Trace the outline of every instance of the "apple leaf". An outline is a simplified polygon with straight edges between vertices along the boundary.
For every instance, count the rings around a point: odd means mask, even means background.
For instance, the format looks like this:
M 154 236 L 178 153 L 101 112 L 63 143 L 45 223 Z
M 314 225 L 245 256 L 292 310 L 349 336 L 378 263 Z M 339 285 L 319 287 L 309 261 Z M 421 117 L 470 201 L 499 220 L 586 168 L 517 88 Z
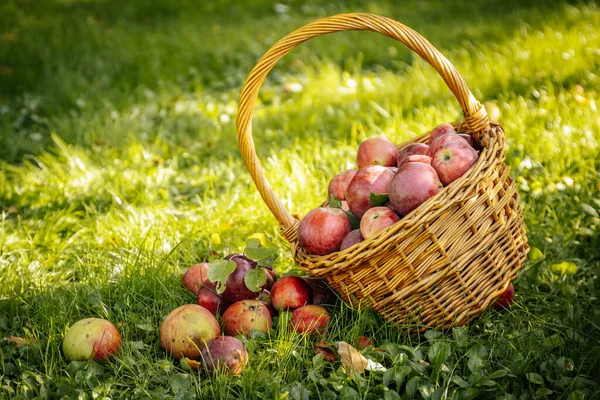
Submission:
M 229 260 L 220 260 L 212 262 L 210 267 L 208 269 L 208 279 L 216 285 L 216 290 L 218 294 L 222 294 L 225 289 L 227 278 L 231 273 L 235 271 L 236 267 L 236 262 Z
M 342 205 L 341 200 L 340 200 L 332 194 L 330 194 L 329 199 L 329 207 L 334 208 L 342 209 Z
M 359 229 L 360 227 L 360 219 L 354 215 L 351 211 L 347 210 L 349 211 L 345 211 L 346 215 L 347 215 L 351 225 L 351 229 Z
M 277 246 L 271 243 L 272 246 L 267 247 L 262 244 L 260 239 L 254 238 L 249 238 L 246 245 L 245 252 L 246 256 L 252 259 L 256 260 L 260 260 L 268 258 L 273 256 L 277 254 L 279 250 Z
M 389 195 L 386 193 L 380 194 L 371 192 L 370 195 L 370 201 L 375 207 L 384 206 L 389 200 Z
M 244 281 L 247 288 L 253 292 L 257 292 L 265 285 L 266 281 L 266 273 L 263 267 L 259 267 L 249 270 L 244 277 Z

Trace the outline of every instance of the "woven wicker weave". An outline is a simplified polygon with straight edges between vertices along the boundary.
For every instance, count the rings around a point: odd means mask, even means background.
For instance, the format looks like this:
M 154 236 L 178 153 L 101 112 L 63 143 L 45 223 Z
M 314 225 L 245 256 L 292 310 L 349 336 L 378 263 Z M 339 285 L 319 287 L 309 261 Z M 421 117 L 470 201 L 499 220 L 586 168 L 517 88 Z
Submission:
M 499 295 L 517 275 L 529 249 L 516 189 L 504 160 L 505 135 L 500 125 L 490 120 L 484 108 L 474 97 L 452 64 L 421 35 L 400 23 L 382 16 L 355 13 L 338 15 L 317 20 L 293 32 L 279 41 L 261 58 L 248 77 L 241 94 L 237 122 L 239 144 L 244 161 L 263 199 L 280 224 L 285 238 L 290 242 L 293 256 L 298 265 L 309 274 L 324 277 L 346 301 L 373 308 L 393 323 L 409 324 L 414 331 L 434 327 L 442 329 L 463 324 L 480 313 Z M 343 251 L 321 256 L 307 254 L 298 244 L 296 235 L 299 222 L 284 207 L 269 185 L 257 157 L 252 136 L 251 120 L 259 89 L 266 76 L 278 61 L 297 45 L 315 36 L 346 30 L 366 30 L 378 32 L 403 43 L 435 68 L 457 99 L 464 113 L 464 121 L 453 123 L 457 131 L 473 135 L 482 147 L 479 160 L 465 175 L 442 190 L 394 225 L 366 240 Z M 399 150 L 413 142 L 427 142 L 429 137 L 427 133 L 398 146 Z

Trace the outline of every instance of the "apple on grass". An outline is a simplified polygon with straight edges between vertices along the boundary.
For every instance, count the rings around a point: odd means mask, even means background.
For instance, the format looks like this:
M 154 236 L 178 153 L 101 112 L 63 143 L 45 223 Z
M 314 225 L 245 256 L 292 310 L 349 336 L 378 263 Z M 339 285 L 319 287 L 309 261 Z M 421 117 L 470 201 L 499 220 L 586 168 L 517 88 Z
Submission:
M 337 300 L 337 296 L 336 295 L 328 284 L 326 280 L 322 278 L 310 276 L 301 277 L 309 284 L 312 294 L 312 299 L 311 304 L 316 305 L 320 305 L 324 304 L 331 305 L 335 304 Z
M 70 327 L 63 340 L 63 351 L 66 358 L 72 361 L 85 361 L 90 360 L 101 361 L 119 353 L 122 341 L 121 336 L 115 326 L 108 320 L 96 318 L 87 318 L 76 322 Z
M 389 197 L 392 208 L 401 215 L 405 215 L 411 212 L 428 199 L 440 191 L 443 186 L 436 172 L 432 166 L 422 163 L 407 163 L 400 168 L 390 183 L 389 192 Z
M 410 156 L 417 155 L 426 155 L 428 151 L 429 147 L 427 144 L 421 143 L 414 143 L 409 145 L 400 151 L 397 160 L 397 167 L 399 167 L 406 158 Z
M 457 141 L 444 144 L 437 149 L 432 158 L 432 166 L 437 173 L 441 182 L 446 186 L 462 176 L 475 164 L 478 159 L 477 151 L 473 149 L 470 145 L 464 141 Z
M 371 193 L 380 194 L 388 193 L 388 189 L 390 182 L 394 176 L 394 172 L 388 168 L 376 165 L 372 165 L 360 169 L 350 183 L 346 192 L 346 200 L 351 211 L 357 218 L 361 218 L 368 209 L 374 206 L 371 202 Z
M 328 189 L 328 193 L 335 196 L 339 201 L 345 200 L 345 196 L 346 190 L 350 182 L 356 174 L 357 170 L 346 170 L 336 175 L 330 182 Z
M 369 165 L 395 166 L 398 155 L 398 151 L 395 145 L 385 138 L 371 138 L 362 142 L 359 146 L 357 153 L 357 162 L 359 169 Z
M 278 311 L 295 309 L 310 303 L 312 300 L 312 292 L 310 286 L 302 277 L 296 276 L 284 276 L 275 283 L 271 291 L 271 298 L 273 307 Z
M 430 145 L 439 137 L 448 134 L 452 133 L 455 134 L 456 132 L 454 128 L 451 124 L 446 123 L 439 125 L 436 127 L 431 131 L 429 141 Z
M 258 300 L 267 308 L 272 319 L 276 316 L 277 312 L 274 308 L 272 304 L 271 296 L 269 290 L 265 289 L 263 289 L 259 295 L 257 299 Z
M 511 281 L 508 286 L 506 290 L 496 299 L 492 306 L 494 310 L 500 311 L 509 307 L 510 307 L 514 300 L 515 292 L 514 286 Z
M 260 292 L 261 287 L 258 292 L 251 291 L 246 285 L 244 278 L 247 272 L 256 268 L 257 264 L 255 261 L 242 254 L 231 254 L 225 257 L 225 260 L 229 260 L 235 262 L 237 268 L 226 278 L 225 289 L 221 295 L 222 298 L 227 301 L 233 303 L 240 300 L 249 299 L 255 299 Z
M 319 207 L 309 212 L 300 222 L 298 229 L 298 237 L 299 243 L 309 254 L 325 255 L 339 250 L 342 240 L 351 230 L 351 226 L 348 217 L 344 211 L 340 209 L 328 207 Z
M 208 269 L 211 264 L 204 262 L 205 263 L 195 264 L 184 273 L 182 279 L 182 286 L 194 294 L 197 295 L 200 288 L 205 281 L 208 277 Z
M 160 345 L 166 350 L 168 354 L 177 359 L 184 357 L 194 360 L 198 360 L 202 349 L 210 342 L 220 335 L 221 331 L 218 322 L 212 313 L 205 308 L 196 304 L 187 304 L 177 308 L 169 313 L 160 326 Z
M 219 371 L 225 373 L 229 373 L 236 376 L 242 372 L 248 361 L 248 353 L 244 345 L 239 339 L 229 336 L 220 336 L 208 344 L 201 352 L 202 363 L 207 370 L 212 371 Z
M 357 345 L 357 349 L 360 350 L 364 349 L 370 346 L 373 346 L 373 343 L 371 339 L 366 336 L 359 336 L 357 339 L 356 343 Z
M 331 319 L 326 309 L 317 305 L 306 305 L 295 310 L 292 315 L 291 326 L 297 333 L 316 333 L 318 332 L 323 333 L 329 324 Z
M 272 319 L 268 309 L 263 303 L 258 300 L 242 300 L 231 304 L 223 314 L 221 320 L 223 327 L 223 331 L 226 335 L 233 336 L 239 334 L 248 335 L 251 330 L 256 330 L 266 334 L 272 327 Z
M 354 245 L 363 241 L 364 239 L 360 230 L 361 229 L 355 229 L 348 233 L 344 238 L 340 246 L 340 251 L 348 248 Z
M 226 309 L 231 304 L 225 300 L 216 292 L 216 288 L 215 284 L 211 282 L 207 279 L 202 285 L 199 290 L 197 296 L 197 304 L 207 309 L 214 315 L 215 315 Z

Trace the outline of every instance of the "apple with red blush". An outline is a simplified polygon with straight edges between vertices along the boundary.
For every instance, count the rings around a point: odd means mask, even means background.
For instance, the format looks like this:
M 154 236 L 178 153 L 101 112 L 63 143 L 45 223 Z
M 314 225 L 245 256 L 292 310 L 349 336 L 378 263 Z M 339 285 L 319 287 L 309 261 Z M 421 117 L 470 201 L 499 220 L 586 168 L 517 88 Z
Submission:
M 403 161 L 399 164 L 399 168 L 400 167 L 405 164 L 413 162 L 419 162 L 424 163 L 430 165 L 431 163 L 431 157 L 430 157 L 426 155 L 411 155 L 403 159 Z
M 274 308 L 272 304 L 271 296 L 269 290 L 265 289 L 263 289 L 257 298 L 267 309 L 268 310 L 271 317 L 272 318 L 273 318 L 277 315 L 277 311 Z
M 306 276 L 302 278 L 307 282 L 311 289 L 312 295 L 312 299 L 311 304 L 316 305 L 331 305 L 336 303 L 337 297 L 325 279 L 318 277 Z
M 446 186 L 462 176 L 475 164 L 478 159 L 478 154 L 465 140 L 460 141 L 449 142 L 442 145 L 437 149 L 432 157 L 431 165 L 436 172 L 441 182 Z
M 243 343 L 237 338 L 229 336 L 220 336 L 208 344 L 201 352 L 202 365 L 208 370 L 213 372 L 217 371 L 223 373 L 228 373 L 234 375 L 238 375 L 242 372 L 248 361 L 248 353 Z
M 298 237 L 299 243 L 309 254 L 325 255 L 339 250 L 342 240 L 351 230 L 350 222 L 345 212 L 341 209 L 329 207 L 319 207 L 309 212 L 300 222 L 298 229 Z
M 346 200 L 351 211 L 357 218 L 361 218 L 368 209 L 374 206 L 371 202 L 371 193 L 380 194 L 388 193 L 388 188 L 394 174 L 389 168 L 376 165 L 372 165 L 360 169 L 356 174 L 354 178 L 350 183 L 346 192 Z
M 428 199 L 437 193 L 442 189 L 442 184 L 439 179 L 435 169 L 431 166 L 423 163 L 407 163 L 400 168 L 392 180 L 389 187 L 389 198 L 392 209 L 401 215 L 406 215 L 415 209 Z
M 236 266 L 235 270 L 226 278 L 225 289 L 221 295 L 223 299 L 231 303 L 241 300 L 248 299 L 255 299 L 258 295 L 262 287 L 256 292 L 254 292 L 247 287 L 244 280 L 245 275 L 251 270 L 256 268 L 257 264 L 255 261 L 242 254 L 230 254 L 224 259 L 235 262 Z
M 370 346 L 373 346 L 373 343 L 371 339 L 366 336 L 359 336 L 356 341 L 357 349 L 360 350 L 364 349 Z
M 400 217 L 391 209 L 387 207 L 375 207 L 368 210 L 361 219 L 360 224 L 360 230 L 364 238 L 367 239 L 376 233 L 400 221 Z
M 166 350 L 168 354 L 177 359 L 184 357 L 194 360 L 198 360 L 202 349 L 209 343 L 222 334 L 221 330 L 218 322 L 213 314 L 205 308 L 196 304 L 187 304 L 177 308 L 169 313 L 161 324 L 159 333 L 161 346 Z
M 457 135 L 459 136 L 466 140 L 468 144 L 476 150 L 479 150 L 480 148 L 479 144 L 478 144 L 473 135 L 465 134 L 461 134 L 463 133 Z
M 429 139 L 429 143 L 432 144 L 437 138 L 447 134 L 455 134 L 456 132 L 454 128 L 451 124 L 445 123 L 437 126 L 431 131 Z
M 63 339 L 63 353 L 68 360 L 75 361 L 85 361 L 90 360 L 103 361 L 119 353 L 122 341 L 120 334 L 114 325 L 108 320 L 97 318 L 87 318 L 78 321 L 70 327 Z
M 434 142 L 431 143 L 431 144 L 427 154 L 428 156 L 433 157 L 433 155 L 438 148 L 444 144 L 447 143 L 455 141 L 463 142 L 468 144 L 468 143 L 464 138 L 457 134 L 449 134 L 438 137 Z
M 328 193 L 336 197 L 339 201 L 345 200 L 345 194 L 348 186 L 350 182 L 356 174 L 357 170 L 346 170 L 336 175 L 330 182 L 328 188 Z
M 270 290 L 277 279 L 277 275 L 273 268 L 268 266 L 267 266 L 263 268 L 265 272 L 266 282 L 263 289 Z
M 340 251 L 348 248 L 358 243 L 363 242 L 364 238 L 360 230 L 361 229 L 354 229 L 347 234 L 342 241 L 341 245 L 340 246 Z
M 512 304 L 514 300 L 515 292 L 514 286 L 511 281 L 506 289 L 496 300 L 492 305 L 495 310 L 500 311 L 504 309 L 509 308 Z
M 291 320 L 291 326 L 297 333 L 323 333 L 331 321 L 329 314 L 325 308 L 317 305 L 306 305 L 294 310 Z
M 271 299 L 273 307 L 278 311 L 294 309 L 298 308 L 310 303 L 312 300 L 312 292 L 310 286 L 302 277 L 296 276 L 284 276 L 275 283 L 271 291 Z
M 208 269 L 212 264 L 204 262 L 203 263 L 195 264 L 184 273 L 182 279 L 182 286 L 197 296 L 198 291 L 204 282 L 208 277 L 207 273 Z
M 258 300 L 241 300 L 232 304 L 223 314 L 221 320 L 223 328 L 223 332 L 227 335 L 234 336 L 239 334 L 248 335 L 252 330 L 256 330 L 266 334 L 272 327 L 272 319 L 268 309 L 263 303 Z
M 202 285 L 198 291 L 197 296 L 197 304 L 205 308 L 215 315 L 226 309 L 231 304 L 225 300 L 217 293 L 215 284 L 207 279 Z
M 426 155 L 429 149 L 429 145 L 422 143 L 413 143 L 399 151 L 399 154 L 397 158 L 397 167 L 399 167 L 406 158 L 410 156 L 417 155 Z
M 394 144 L 385 138 L 371 138 L 362 142 L 359 146 L 357 153 L 357 162 L 359 169 L 369 165 L 391 166 L 395 166 L 398 155 L 398 150 Z

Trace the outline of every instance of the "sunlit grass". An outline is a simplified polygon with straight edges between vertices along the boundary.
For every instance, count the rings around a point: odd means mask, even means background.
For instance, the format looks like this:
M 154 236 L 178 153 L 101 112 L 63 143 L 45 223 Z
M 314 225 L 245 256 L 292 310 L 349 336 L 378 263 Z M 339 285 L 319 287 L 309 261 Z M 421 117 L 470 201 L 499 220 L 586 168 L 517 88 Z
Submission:
M 508 142 L 506 157 L 519 188 L 533 255 L 516 283 L 518 301 L 508 313 L 487 312 L 466 327 L 441 336 L 410 336 L 406 329 L 391 326 L 371 311 L 338 305 L 326 341 L 352 343 L 360 334 L 372 337 L 377 347 L 386 349 L 384 364 L 400 368 L 403 357 L 392 344 L 407 345 L 413 353 L 405 361 L 419 371 L 422 398 L 429 384 L 443 389 L 442 398 L 454 396 L 460 382 L 502 370 L 510 375 L 491 378 L 490 396 L 525 393 L 560 398 L 598 395 L 600 356 L 597 270 L 600 265 L 600 126 L 597 72 L 600 68 L 600 12 L 594 4 L 557 4 L 552 8 L 533 2 L 470 2 L 456 6 L 440 2 L 316 3 L 286 6 L 251 1 L 245 9 L 229 2 L 150 5 L 132 3 L 115 12 L 111 2 L 51 2 L 26 6 L 11 1 L 0 5 L 0 68 L 11 80 L 0 80 L 0 195 L 0 334 L 39 340 L 37 344 L 19 352 L 2 341 L 0 397 L 58 397 L 83 392 L 96 397 L 171 398 L 192 393 L 204 398 L 301 398 L 308 392 L 316 398 L 330 392 L 342 398 L 393 398 L 392 390 L 406 396 L 407 382 L 382 385 L 381 373 L 350 377 L 338 366 L 314 358 L 313 339 L 292 333 L 282 322 L 268 336 L 247 341 L 251 363 L 240 378 L 187 371 L 167 356 L 158 345 L 158 325 L 171 309 L 195 299 L 180 287 L 181 271 L 199 261 L 211 259 L 210 234 L 218 232 L 234 251 L 241 250 L 248 235 L 264 231 L 284 249 L 276 267 L 280 274 L 295 269 L 277 224 L 252 183 L 238 151 L 234 122 L 241 83 L 259 56 L 279 37 L 312 19 L 342 11 L 359 10 L 386 14 L 420 30 L 453 61 L 478 99 L 497 103 Z M 354 165 L 356 146 L 364 138 L 383 135 L 399 143 L 440 123 L 462 118 L 457 102 L 431 67 L 388 39 L 357 32 L 332 35 L 303 44 L 277 66 L 261 90 L 253 124 L 257 150 L 270 183 L 290 213 L 301 216 L 325 200 L 328 179 L 338 172 Z M 111 319 L 125 337 L 122 355 L 107 365 L 66 363 L 60 350 L 63 333 L 77 319 L 93 316 Z M 443 367 L 426 367 L 429 349 L 437 340 L 449 344 L 452 352 Z M 575 274 L 561 273 L 554 265 L 566 261 L 575 264 Z M 574 369 L 565 371 L 561 356 L 571 360 Z M 545 384 L 534 383 L 531 373 L 542 375 Z M 478 343 L 485 348 L 480 361 L 474 348 Z M 369 350 L 369 357 L 383 357 L 381 352 Z

